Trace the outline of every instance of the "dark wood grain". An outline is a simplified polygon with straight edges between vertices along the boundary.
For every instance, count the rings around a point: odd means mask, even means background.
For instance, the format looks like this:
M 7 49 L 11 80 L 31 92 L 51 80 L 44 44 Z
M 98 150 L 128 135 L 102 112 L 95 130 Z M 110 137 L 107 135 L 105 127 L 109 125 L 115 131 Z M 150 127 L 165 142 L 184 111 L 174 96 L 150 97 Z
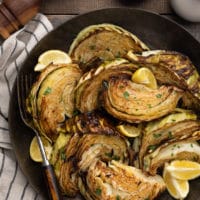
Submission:
M 106 8 L 115 7 L 131 7 L 145 9 L 155 12 L 160 13 L 171 13 L 171 9 L 169 4 L 169 0 L 55 0 L 50 0 L 46 1 L 43 1 L 43 3 L 41 9 L 43 13 L 48 14 L 79 14 L 90 11 L 96 9 Z
M 37 14 L 41 0 L 30 0 L 32 1 L 26 0 L 20 0 L 16 1 L 10 0 L 4 0 L 0 5 L 0 33 L 2 36 L 5 39 L 9 37 L 11 33 L 16 31 L 24 25 Z
M 43 1 L 41 8 L 41 11 L 46 14 L 54 26 L 55 27 L 57 27 L 66 21 L 76 16 L 76 15 L 96 9 L 106 8 L 113 7 L 130 7 L 144 9 L 155 12 L 159 13 L 168 18 L 175 21 L 179 24 L 181 25 L 187 30 L 199 41 L 200 41 L 200 23 L 193 23 L 187 22 L 178 17 L 172 10 L 170 6 L 169 0 L 113 0 L 89 0 L 91 1 L 85 0 L 57 0 L 55 4 L 55 0 L 50 0 L 48 1 Z
M 144 9 L 162 14 L 164 16 L 175 21 L 181 25 L 185 28 L 199 41 L 200 41 L 200 23 L 193 23 L 187 22 L 176 16 L 175 14 L 170 7 L 170 5 L 169 0 L 113 0 L 57 0 L 55 3 L 55 0 L 49 0 L 47 1 L 43 1 L 41 7 L 40 11 L 48 16 L 49 19 L 52 23 L 55 28 L 57 27 L 68 20 L 82 13 L 97 9 L 113 7 L 132 7 L 137 8 Z M 0 44 L 3 42 L 2 38 L 0 38 Z

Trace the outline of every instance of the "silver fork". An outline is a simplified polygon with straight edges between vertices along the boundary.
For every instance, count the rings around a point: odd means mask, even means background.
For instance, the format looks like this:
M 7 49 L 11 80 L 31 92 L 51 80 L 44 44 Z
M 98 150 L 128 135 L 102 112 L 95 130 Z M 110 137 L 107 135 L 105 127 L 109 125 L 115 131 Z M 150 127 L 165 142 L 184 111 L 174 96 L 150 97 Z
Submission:
M 60 192 L 58 184 L 54 171 L 47 158 L 42 141 L 40 136 L 37 130 L 34 126 L 32 122 L 32 116 L 27 112 L 26 105 L 26 99 L 28 96 L 32 85 L 34 80 L 32 75 L 30 74 L 25 74 L 22 72 L 20 72 L 17 78 L 17 85 L 18 103 L 21 117 L 24 123 L 34 131 L 37 139 L 38 144 L 42 157 L 42 163 L 44 175 L 49 195 L 50 200 L 61 200 L 62 196 Z

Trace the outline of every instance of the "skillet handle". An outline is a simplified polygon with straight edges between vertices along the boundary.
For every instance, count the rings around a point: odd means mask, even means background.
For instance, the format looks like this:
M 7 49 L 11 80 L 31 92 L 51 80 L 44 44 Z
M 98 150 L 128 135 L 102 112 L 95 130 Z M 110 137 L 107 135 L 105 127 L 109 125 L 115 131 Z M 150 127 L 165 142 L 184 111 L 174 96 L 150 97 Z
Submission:
M 61 194 L 57 180 L 52 166 L 50 165 L 45 165 L 47 166 L 43 166 L 43 170 L 46 183 L 47 187 L 48 187 L 49 199 L 52 200 L 61 200 L 63 199 Z

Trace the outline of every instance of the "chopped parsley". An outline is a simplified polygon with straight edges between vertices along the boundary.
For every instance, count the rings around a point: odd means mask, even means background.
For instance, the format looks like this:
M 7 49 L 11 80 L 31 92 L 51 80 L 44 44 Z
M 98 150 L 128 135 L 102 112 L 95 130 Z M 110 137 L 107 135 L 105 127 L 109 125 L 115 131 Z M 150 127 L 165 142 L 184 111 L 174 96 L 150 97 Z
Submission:
M 148 108 L 152 108 L 152 105 L 151 104 L 147 104 Z
M 106 152 L 105 155 L 110 158 L 112 157 L 113 153 L 111 152 Z
M 171 119 L 172 122 L 175 122 L 177 120 L 175 119 Z
M 119 88 L 122 89 L 125 87 L 122 85 L 120 85 Z
M 47 87 L 43 94 L 44 95 L 50 94 L 52 90 L 50 87 Z
M 95 193 L 99 196 L 101 196 L 102 190 L 99 188 L 98 187 L 95 191 Z
M 120 159 L 120 157 L 116 155 L 113 155 L 112 159 L 113 157 L 113 160 L 119 161 Z
M 158 138 L 161 137 L 162 134 L 160 133 L 157 134 L 155 133 L 153 134 L 154 138 Z
M 193 148 L 193 144 L 192 143 L 190 144 L 191 148 Z
M 172 132 L 170 130 L 168 133 L 168 138 L 171 139 L 173 138 Z
M 116 197 L 116 200 L 120 200 L 121 198 L 118 194 Z
M 126 90 L 123 94 L 124 98 L 128 99 L 129 98 L 129 94 Z
M 73 116 L 75 116 L 79 114 L 79 111 L 78 110 L 74 110 L 73 112 Z
M 157 99 L 158 98 L 161 98 L 162 96 L 162 94 L 156 94 Z
M 150 145 L 148 148 L 148 149 L 153 151 L 154 150 L 156 149 L 156 145 Z
M 89 48 L 91 50 L 95 50 L 96 48 L 96 46 L 94 45 L 90 45 Z
M 61 160 L 65 161 L 66 160 L 66 156 L 65 151 L 62 151 L 61 154 Z

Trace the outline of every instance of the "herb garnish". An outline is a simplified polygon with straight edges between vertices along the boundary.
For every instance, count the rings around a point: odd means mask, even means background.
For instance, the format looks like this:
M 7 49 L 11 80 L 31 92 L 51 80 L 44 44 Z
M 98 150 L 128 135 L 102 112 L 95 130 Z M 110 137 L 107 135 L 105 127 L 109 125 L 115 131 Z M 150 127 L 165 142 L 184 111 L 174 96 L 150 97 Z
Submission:
M 61 160 L 65 161 L 66 160 L 66 156 L 65 151 L 62 151 L 61 154 Z
M 110 158 L 112 157 L 113 153 L 111 152 L 106 152 L 105 155 Z
M 120 200 L 121 198 L 118 194 L 116 197 L 116 200 Z
M 158 138 L 161 137 L 162 134 L 160 133 L 155 134 L 157 133 L 155 133 L 153 134 L 154 138 Z
M 99 188 L 98 187 L 95 191 L 95 192 L 99 197 L 101 194 L 102 190 Z
M 157 99 L 158 98 L 161 98 L 162 96 L 162 94 L 156 94 Z
M 79 114 L 79 110 L 74 110 L 73 112 L 73 116 L 75 116 Z
M 154 150 L 156 149 L 156 145 L 150 145 L 148 148 L 148 149 L 153 151 Z
M 113 155 L 112 159 L 113 157 L 113 160 L 118 161 L 120 160 L 120 157 L 116 155 Z
M 44 95 L 50 94 L 52 90 L 50 87 L 47 87 L 43 94 Z
M 120 85 L 119 88 L 122 89 L 125 87 L 122 85 Z
M 96 48 L 96 46 L 94 45 L 90 45 L 89 48 L 91 50 L 95 50 Z
M 148 108 L 152 108 L 151 104 L 147 104 Z
M 129 94 L 126 90 L 123 94 L 124 98 L 128 99 L 129 98 Z
M 170 130 L 168 133 L 168 138 L 171 139 L 173 138 L 172 132 Z

